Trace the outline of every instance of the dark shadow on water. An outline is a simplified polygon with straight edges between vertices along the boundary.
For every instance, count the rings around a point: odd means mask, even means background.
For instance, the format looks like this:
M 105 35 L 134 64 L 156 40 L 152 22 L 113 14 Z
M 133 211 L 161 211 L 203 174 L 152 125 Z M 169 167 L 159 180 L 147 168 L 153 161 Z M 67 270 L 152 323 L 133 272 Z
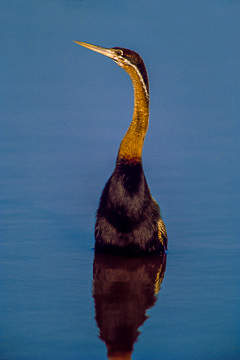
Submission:
M 93 266 L 93 296 L 95 304 L 95 318 L 100 331 L 100 339 L 106 344 L 108 355 L 108 359 L 131 359 L 134 344 L 139 336 L 139 327 L 147 320 L 146 310 L 152 307 L 155 303 L 163 280 L 166 267 L 166 254 L 156 256 L 133 258 L 114 255 L 105 255 L 96 253 Z

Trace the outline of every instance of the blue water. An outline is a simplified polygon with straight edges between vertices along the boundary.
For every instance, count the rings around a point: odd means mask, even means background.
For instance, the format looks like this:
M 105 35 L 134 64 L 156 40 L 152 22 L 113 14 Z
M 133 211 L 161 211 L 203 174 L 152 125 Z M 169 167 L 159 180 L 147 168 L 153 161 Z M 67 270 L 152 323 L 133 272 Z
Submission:
M 0 2 L 1 25 L 0 38 L 0 99 L 0 357 L 5 360 L 56 359 L 107 359 L 106 344 L 99 337 L 100 332 L 111 323 L 103 311 L 103 324 L 95 323 L 96 300 L 93 295 L 101 286 L 101 276 L 93 280 L 94 242 L 94 219 L 101 191 L 113 168 L 119 144 L 131 118 L 133 104 L 131 83 L 126 74 L 108 59 L 78 46 L 72 40 L 84 41 L 106 47 L 119 46 L 133 49 L 141 54 L 148 68 L 151 92 L 151 117 L 143 155 L 144 169 L 153 195 L 160 205 L 169 236 L 169 249 L 166 269 L 159 293 L 154 295 L 155 281 L 147 278 L 149 266 L 132 265 L 135 270 L 128 272 L 127 267 L 112 269 L 112 261 L 107 269 L 99 267 L 100 274 L 114 273 L 110 285 L 116 286 L 116 293 L 111 292 L 111 300 L 106 309 L 117 299 L 119 273 L 123 278 L 126 310 L 136 285 L 136 308 L 142 308 L 148 317 L 135 331 L 141 331 L 134 346 L 132 359 L 164 359 L 235 360 L 240 358 L 240 301 L 239 231 L 240 179 L 239 162 L 240 152 L 239 137 L 240 49 L 239 44 L 240 22 L 240 3 L 236 1 L 213 0 L 209 1 L 122 1 L 117 3 L 108 1 L 46 0 L 40 1 L 14 0 Z M 142 306 L 144 298 L 141 292 L 147 283 L 149 302 Z M 136 279 L 139 270 L 142 277 Z

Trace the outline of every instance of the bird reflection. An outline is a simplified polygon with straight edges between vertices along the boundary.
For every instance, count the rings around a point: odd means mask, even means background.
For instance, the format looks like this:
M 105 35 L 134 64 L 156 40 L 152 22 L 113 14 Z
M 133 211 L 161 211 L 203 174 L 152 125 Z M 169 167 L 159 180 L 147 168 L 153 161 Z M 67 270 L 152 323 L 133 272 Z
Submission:
M 138 329 L 147 319 L 146 310 L 150 308 L 155 304 L 163 279 L 166 267 L 166 254 L 159 255 L 152 257 L 140 257 L 132 258 L 115 255 L 95 253 L 93 268 L 93 296 L 95 304 L 95 318 L 100 331 L 100 339 L 106 343 L 109 360 L 130 360 L 132 355 L 133 347 L 140 333 Z

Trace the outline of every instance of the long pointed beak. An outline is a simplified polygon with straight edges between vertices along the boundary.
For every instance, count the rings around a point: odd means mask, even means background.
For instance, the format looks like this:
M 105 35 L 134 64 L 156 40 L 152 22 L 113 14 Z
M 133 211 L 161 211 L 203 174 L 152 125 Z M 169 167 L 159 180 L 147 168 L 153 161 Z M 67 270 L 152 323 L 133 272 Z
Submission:
M 74 39 L 74 42 L 82 46 L 99 53 L 104 55 L 112 59 L 115 57 L 116 57 L 116 55 L 113 49 L 104 48 L 99 46 L 94 45 L 83 42 L 75 41 Z

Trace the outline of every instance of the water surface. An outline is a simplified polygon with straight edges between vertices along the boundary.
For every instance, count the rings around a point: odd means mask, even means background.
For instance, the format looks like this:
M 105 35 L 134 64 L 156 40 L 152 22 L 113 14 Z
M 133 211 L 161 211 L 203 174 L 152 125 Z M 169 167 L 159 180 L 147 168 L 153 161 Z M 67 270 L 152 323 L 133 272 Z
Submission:
M 240 355 L 239 272 L 239 207 L 240 203 L 239 140 L 239 97 L 240 83 L 239 60 L 240 6 L 237 1 L 154 1 L 124 1 L 114 4 L 108 1 L 20 1 L 1 1 L 1 47 L 0 218 L 0 358 L 5 359 L 107 359 L 107 350 L 98 320 L 96 321 L 93 274 L 94 250 L 94 220 L 101 190 L 113 170 L 118 146 L 131 118 L 133 102 L 131 85 L 127 75 L 110 60 L 79 47 L 72 40 L 84 41 L 108 47 L 119 46 L 130 48 L 142 54 L 149 72 L 151 95 L 151 119 L 143 153 L 144 169 L 154 198 L 159 202 L 169 235 L 169 249 L 166 268 L 160 291 L 154 292 L 158 271 L 152 270 L 153 281 L 147 284 L 152 298 L 142 309 L 141 316 L 149 317 L 139 321 L 132 359 L 238 359 Z M 136 264 L 131 276 L 126 270 L 115 269 L 114 274 L 124 276 L 123 285 L 130 288 L 139 268 Z M 137 302 L 137 291 L 142 283 L 135 280 Z

